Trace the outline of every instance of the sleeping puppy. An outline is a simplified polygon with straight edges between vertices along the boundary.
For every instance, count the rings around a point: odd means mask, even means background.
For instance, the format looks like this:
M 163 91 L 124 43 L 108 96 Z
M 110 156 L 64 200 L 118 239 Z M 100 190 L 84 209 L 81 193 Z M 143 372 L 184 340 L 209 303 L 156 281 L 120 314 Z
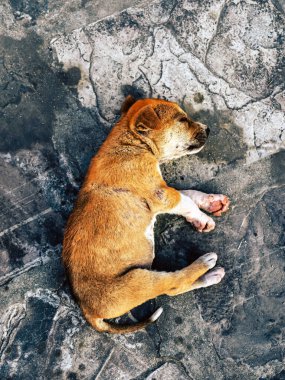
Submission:
M 63 261 L 67 271 L 74 294 L 87 321 L 98 331 L 113 333 L 126 333 L 135 331 L 155 321 L 163 311 L 160 307 L 148 320 L 132 325 L 119 325 L 105 321 L 122 315 L 140 304 L 163 294 L 173 296 L 199 288 L 219 283 L 224 275 L 224 268 L 217 268 L 209 272 L 216 264 L 217 256 L 214 252 L 206 254 L 184 269 L 173 272 L 158 272 L 151 269 L 154 256 L 154 241 L 153 228 L 157 214 L 166 213 L 181 215 L 200 232 L 209 232 L 215 228 L 215 221 L 201 210 L 219 216 L 229 208 L 229 199 L 223 195 L 210 195 L 193 190 L 180 191 L 168 186 L 161 176 L 159 164 L 163 162 L 199 152 L 203 147 L 209 133 L 208 127 L 200 123 L 192 121 L 176 103 L 158 99 L 142 99 L 136 101 L 129 95 L 123 104 L 121 117 L 91 162 L 87 174 L 66 228 L 63 246 Z

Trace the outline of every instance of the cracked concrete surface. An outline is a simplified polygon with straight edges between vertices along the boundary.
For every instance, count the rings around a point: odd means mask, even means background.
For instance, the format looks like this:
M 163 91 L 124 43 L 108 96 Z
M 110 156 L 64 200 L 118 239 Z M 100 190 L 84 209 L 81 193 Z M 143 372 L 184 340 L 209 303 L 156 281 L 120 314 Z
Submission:
M 285 156 L 284 152 L 285 98 L 285 30 L 284 1 L 225 0 L 211 1 L 170 0 L 140 1 L 120 0 L 112 2 L 77 0 L 62 3 L 54 0 L 20 1 L 11 0 L 0 3 L 0 173 L 1 228 L 0 233 L 0 379 L 193 379 L 284 380 L 285 320 L 284 314 L 285 258 L 284 215 Z M 119 318 L 117 322 L 143 320 L 160 304 L 165 310 L 157 323 L 137 333 L 124 336 L 111 336 L 97 333 L 87 325 L 71 295 L 60 260 L 63 229 L 91 157 L 97 151 L 118 116 L 122 100 L 129 92 L 141 96 L 161 97 L 176 101 L 194 118 L 209 125 L 211 132 L 206 148 L 197 155 L 163 165 L 162 173 L 169 184 L 180 189 L 194 188 L 209 192 L 226 193 L 232 200 L 231 211 L 218 221 L 216 230 L 208 235 L 197 234 L 183 219 L 176 216 L 160 216 L 155 227 L 156 253 L 154 268 L 172 271 L 184 267 L 204 252 L 215 251 L 219 254 L 219 264 L 226 268 L 226 276 L 220 285 L 171 298 L 164 296 L 148 303 Z

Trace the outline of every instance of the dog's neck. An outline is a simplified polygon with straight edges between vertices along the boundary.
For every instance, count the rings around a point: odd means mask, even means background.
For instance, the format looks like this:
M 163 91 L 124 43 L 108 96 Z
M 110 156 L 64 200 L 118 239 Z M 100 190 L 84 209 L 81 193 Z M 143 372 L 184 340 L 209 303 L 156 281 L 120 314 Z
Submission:
M 107 139 L 108 141 L 109 152 L 123 154 L 125 153 L 128 154 L 132 153 L 136 155 L 148 153 L 154 155 L 157 160 L 159 160 L 160 154 L 158 149 L 155 143 L 151 139 L 146 136 L 140 134 L 134 130 L 130 129 L 127 122 L 121 119 L 114 127 Z M 112 140 L 112 147 L 110 151 L 110 143 Z
M 125 171 L 132 171 L 132 177 L 137 176 L 136 185 L 143 180 L 141 176 L 143 172 L 142 167 L 142 163 L 147 164 L 148 168 L 152 166 L 157 170 L 160 156 L 159 152 L 153 141 L 145 136 L 141 136 L 137 133 L 135 133 L 129 129 L 127 124 L 122 120 L 116 124 L 101 147 L 98 152 L 93 158 L 90 164 L 86 177 L 85 183 L 92 183 L 96 182 L 105 183 L 109 181 L 108 177 L 115 176 L 118 183 L 121 179 L 124 183 Z M 158 172 L 159 177 L 162 175 Z M 122 171 L 121 175 L 118 174 Z
M 153 141 L 149 138 L 147 136 L 141 135 L 135 131 L 127 131 L 122 137 L 121 139 L 121 143 L 124 147 L 125 145 L 129 146 L 133 146 L 135 148 L 137 148 L 148 151 L 154 155 L 158 160 L 159 158 L 159 151 L 157 147 Z

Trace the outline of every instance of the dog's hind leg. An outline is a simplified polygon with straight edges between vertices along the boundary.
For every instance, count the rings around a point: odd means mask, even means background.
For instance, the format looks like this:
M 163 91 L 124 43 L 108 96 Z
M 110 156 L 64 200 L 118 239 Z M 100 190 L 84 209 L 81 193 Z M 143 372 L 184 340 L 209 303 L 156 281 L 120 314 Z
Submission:
M 218 267 L 208 272 L 195 281 L 191 286 L 192 287 L 188 290 L 191 291 L 197 289 L 211 286 L 217 284 L 221 281 L 225 274 L 224 268 L 220 267 Z
M 215 253 L 207 253 L 199 258 L 190 265 L 182 270 L 174 273 L 178 273 L 180 272 L 186 275 L 193 270 L 195 269 L 196 279 L 192 277 L 192 281 L 185 280 L 180 283 L 178 287 L 174 287 L 166 293 L 172 296 L 187 292 L 196 289 L 212 285 L 219 283 L 224 276 L 224 268 L 218 268 L 212 271 L 208 272 L 208 270 L 213 268 L 216 264 L 217 256 Z M 196 266 L 200 269 L 204 267 L 208 267 L 207 268 L 201 276 L 196 275 L 201 271 L 196 271 Z M 187 273 L 183 273 L 184 271 Z
M 103 321 L 103 319 L 108 319 L 120 316 L 137 306 L 160 295 L 166 294 L 171 296 L 190 291 L 198 287 L 206 286 L 202 276 L 210 269 L 214 267 L 218 256 L 214 253 L 208 253 L 199 258 L 193 263 L 187 267 L 181 270 L 173 272 L 158 272 L 145 269 L 133 269 L 121 276 L 113 280 L 104 291 L 104 295 L 101 299 L 100 305 L 95 298 L 93 307 L 85 307 L 81 305 L 84 314 L 86 318 L 93 327 L 100 331 L 115 333 L 131 332 L 143 327 L 157 319 L 162 310 L 158 311 L 148 320 L 137 325 L 125 326 L 120 326 Z

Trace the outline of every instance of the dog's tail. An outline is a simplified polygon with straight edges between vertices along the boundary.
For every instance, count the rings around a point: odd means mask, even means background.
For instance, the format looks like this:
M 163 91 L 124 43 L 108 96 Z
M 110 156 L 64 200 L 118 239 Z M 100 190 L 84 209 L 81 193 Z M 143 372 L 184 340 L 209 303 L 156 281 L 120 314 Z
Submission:
M 84 315 L 86 319 L 90 324 L 95 329 L 100 332 L 107 332 L 113 334 L 122 334 L 127 333 L 134 332 L 145 327 L 150 324 L 151 324 L 157 320 L 163 311 L 163 307 L 159 307 L 147 320 L 131 325 L 119 325 L 114 323 L 103 321 L 105 320 L 101 318 L 97 318 L 93 317 L 90 313 L 84 313 Z

